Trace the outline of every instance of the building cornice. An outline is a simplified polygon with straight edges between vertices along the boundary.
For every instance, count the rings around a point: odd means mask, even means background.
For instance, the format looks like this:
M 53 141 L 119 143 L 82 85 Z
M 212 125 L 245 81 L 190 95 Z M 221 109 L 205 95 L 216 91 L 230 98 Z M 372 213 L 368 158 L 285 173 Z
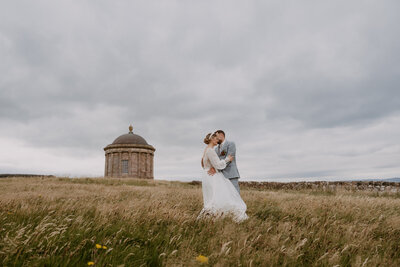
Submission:
M 111 145 L 107 145 L 104 149 L 104 151 L 106 151 L 110 149 L 127 148 L 127 149 L 130 148 L 147 149 L 150 150 L 155 151 L 155 149 L 154 147 L 150 145 L 134 144 L 109 144 Z

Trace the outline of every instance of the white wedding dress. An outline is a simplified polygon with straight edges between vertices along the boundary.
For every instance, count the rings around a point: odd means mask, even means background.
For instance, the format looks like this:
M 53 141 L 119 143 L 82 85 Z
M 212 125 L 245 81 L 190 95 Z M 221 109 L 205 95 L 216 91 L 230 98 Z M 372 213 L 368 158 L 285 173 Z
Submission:
M 207 147 L 203 156 L 203 163 L 204 165 L 202 179 L 202 187 L 204 207 L 200 213 L 198 219 L 210 215 L 214 217 L 218 217 L 227 215 L 231 215 L 236 222 L 242 221 L 248 218 L 246 211 L 247 207 L 240 195 L 232 184 L 219 170 L 224 169 L 227 164 L 227 160 L 220 160 L 214 149 Z M 217 172 L 212 176 L 208 175 L 208 171 L 213 166 Z

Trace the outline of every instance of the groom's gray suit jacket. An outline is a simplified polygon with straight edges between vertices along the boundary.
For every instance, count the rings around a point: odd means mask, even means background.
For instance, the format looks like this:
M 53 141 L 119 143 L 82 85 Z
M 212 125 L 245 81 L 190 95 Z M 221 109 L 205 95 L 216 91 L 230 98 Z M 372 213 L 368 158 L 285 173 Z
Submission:
M 217 154 L 220 159 L 224 159 L 228 156 L 226 155 L 231 155 L 235 158 L 232 162 L 228 162 L 226 168 L 222 170 L 221 171 L 225 177 L 230 179 L 233 178 L 240 178 L 236 163 L 236 147 L 234 142 L 231 142 L 227 140 L 225 140 L 225 141 L 221 147 L 217 146 L 216 145 L 215 150 Z

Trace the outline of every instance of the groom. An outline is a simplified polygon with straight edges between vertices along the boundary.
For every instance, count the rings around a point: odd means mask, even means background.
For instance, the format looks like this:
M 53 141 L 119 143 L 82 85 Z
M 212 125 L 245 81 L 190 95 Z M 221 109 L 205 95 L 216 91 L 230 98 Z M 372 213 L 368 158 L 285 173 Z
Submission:
M 220 159 L 224 159 L 229 155 L 233 156 L 234 157 L 233 161 L 228 163 L 225 169 L 221 170 L 222 174 L 231 181 L 231 182 L 234 186 L 240 195 L 240 190 L 238 180 L 240 177 L 237 167 L 236 162 L 236 147 L 234 142 L 231 142 L 225 139 L 225 135 L 224 131 L 220 130 L 216 131 L 216 133 L 219 143 L 218 147 L 217 145 L 215 149 L 215 150 Z M 213 175 L 217 172 L 216 171 L 213 167 L 208 171 L 209 175 Z

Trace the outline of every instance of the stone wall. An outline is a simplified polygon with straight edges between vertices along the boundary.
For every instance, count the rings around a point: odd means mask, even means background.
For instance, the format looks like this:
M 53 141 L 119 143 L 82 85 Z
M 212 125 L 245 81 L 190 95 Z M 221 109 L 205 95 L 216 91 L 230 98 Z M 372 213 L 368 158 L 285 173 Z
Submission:
M 371 181 L 353 181 L 345 182 L 347 181 L 334 182 L 321 181 L 317 182 L 292 182 L 288 183 L 272 182 L 240 182 L 240 186 L 251 188 L 268 189 L 300 190 L 307 189 L 315 189 L 327 191 L 345 190 L 352 191 L 362 191 L 381 192 L 385 192 L 396 193 L 400 192 L 400 183 L 391 182 Z
M 105 158 L 105 168 L 104 177 L 123 177 L 142 178 L 153 179 L 154 177 L 153 163 L 154 155 L 154 151 L 150 149 L 144 148 L 137 148 L 125 146 L 120 147 L 114 147 L 106 149 Z M 128 161 L 128 173 L 123 173 L 122 168 L 122 163 L 123 159 Z

